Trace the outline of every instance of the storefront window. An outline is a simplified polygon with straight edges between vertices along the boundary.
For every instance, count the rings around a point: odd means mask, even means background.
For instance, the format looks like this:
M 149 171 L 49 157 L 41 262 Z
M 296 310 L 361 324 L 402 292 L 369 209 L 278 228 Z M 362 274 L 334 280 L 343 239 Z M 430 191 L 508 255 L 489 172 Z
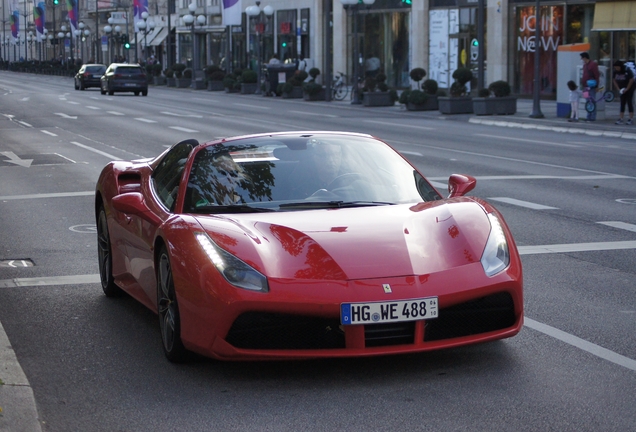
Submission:
M 515 92 L 525 95 L 533 94 L 535 55 L 535 46 L 539 44 L 540 54 L 540 91 L 542 95 L 556 96 L 557 56 L 557 47 L 563 43 L 564 31 L 563 6 L 541 6 L 540 35 L 539 43 L 535 45 L 535 7 L 517 7 L 515 13 L 516 18 L 515 51 L 516 58 L 514 75 L 518 80 L 515 84 Z

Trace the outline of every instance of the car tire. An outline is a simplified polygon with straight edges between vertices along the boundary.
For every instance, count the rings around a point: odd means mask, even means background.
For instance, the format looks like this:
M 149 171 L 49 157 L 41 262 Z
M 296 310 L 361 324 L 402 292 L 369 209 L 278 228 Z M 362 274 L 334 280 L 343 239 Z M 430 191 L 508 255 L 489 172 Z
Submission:
M 162 246 L 159 251 L 156 270 L 157 290 L 157 307 L 163 351 L 167 359 L 173 363 L 182 363 L 188 359 L 189 353 L 183 345 L 181 337 L 180 317 L 178 304 L 172 274 L 169 255 L 165 246 Z
M 108 93 L 110 96 L 114 95 L 114 91 L 109 89 L 108 92 Z
M 74 81 L 74 88 L 75 90 L 79 90 L 79 85 L 78 87 L 77 81 Z
M 80 82 L 79 86 L 79 90 L 84 91 L 86 88 L 83 83 Z
M 147 96 L 148 92 L 149 91 L 145 90 L 141 92 L 142 96 Z
M 105 95 L 106 93 L 105 89 L 102 87 L 100 87 L 100 91 L 102 95 Z
M 114 282 L 114 278 L 112 274 L 112 248 L 108 229 L 106 213 L 104 207 L 100 206 L 98 213 L 97 222 L 98 257 L 100 280 L 104 294 L 108 297 L 116 297 L 121 296 L 123 292 Z
M 135 96 L 139 96 L 140 92 L 139 91 L 135 91 L 134 94 Z

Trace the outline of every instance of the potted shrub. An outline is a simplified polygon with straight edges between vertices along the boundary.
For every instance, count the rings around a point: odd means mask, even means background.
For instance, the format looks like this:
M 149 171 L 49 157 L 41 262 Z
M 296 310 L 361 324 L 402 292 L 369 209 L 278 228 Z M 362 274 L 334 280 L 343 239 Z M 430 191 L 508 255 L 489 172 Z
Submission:
M 317 68 L 311 68 L 309 71 L 310 81 L 303 84 L 303 97 L 305 101 L 312 101 L 325 100 L 325 91 L 322 85 L 317 83 L 316 80 L 321 71 Z
M 188 69 L 189 78 L 186 77 L 186 65 L 181 63 L 177 63 L 172 66 L 176 80 L 176 87 L 181 88 L 188 87 L 191 83 L 191 69 Z
M 308 76 L 308 72 L 304 71 L 297 70 L 294 74 L 282 87 L 282 98 L 303 98 L 303 90 L 302 86 L 305 80 Z
M 472 97 L 467 94 L 467 89 L 466 84 L 472 79 L 473 75 L 469 68 L 459 68 L 453 72 L 452 76 L 455 80 L 449 89 L 450 97 L 438 97 L 439 107 L 439 111 L 444 114 L 452 114 L 473 113 Z
M 258 86 L 258 73 L 250 69 L 244 69 L 241 75 L 241 94 L 253 94 L 257 92 Z
M 159 62 L 149 66 L 151 74 L 152 74 L 153 78 L 153 84 L 156 85 L 165 85 L 166 83 L 166 77 L 162 75 L 162 66 Z
M 205 70 L 207 81 L 207 89 L 210 91 L 224 91 L 223 81 L 225 77 L 225 72 L 217 66 L 208 66 Z
M 226 74 L 222 82 L 226 93 L 233 93 L 238 92 L 237 85 L 238 82 L 237 77 L 234 73 L 228 73 L 230 74 Z
M 481 89 L 477 98 L 473 98 L 473 106 L 475 114 L 480 115 L 511 115 L 516 113 L 516 97 L 510 95 L 511 91 L 510 85 L 505 81 L 500 80 L 494 82 L 489 85 L 488 89 Z
M 387 84 L 385 83 L 387 76 L 383 73 L 378 73 L 375 78 L 371 77 L 366 77 L 362 91 L 362 104 L 367 107 L 388 106 L 392 106 L 397 98 L 394 91 L 389 91 Z
M 174 71 L 169 68 L 163 71 L 166 78 L 166 83 L 168 87 L 176 87 L 176 79 L 174 76 Z

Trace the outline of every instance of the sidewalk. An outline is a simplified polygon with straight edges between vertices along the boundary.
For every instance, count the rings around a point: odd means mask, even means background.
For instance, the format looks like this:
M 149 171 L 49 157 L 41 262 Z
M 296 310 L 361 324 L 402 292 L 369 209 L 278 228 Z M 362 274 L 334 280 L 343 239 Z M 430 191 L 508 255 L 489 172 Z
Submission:
M 550 130 L 563 133 L 585 134 L 595 136 L 603 136 L 636 140 L 636 125 L 616 125 L 615 122 L 619 117 L 620 104 L 618 100 L 606 104 L 605 113 L 598 113 L 597 121 L 591 122 L 584 121 L 586 113 L 584 109 L 580 116 L 581 120 L 577 122 L 568 122 L 566 118 L 556 117 L 556 101 L 541 100 L 540 105 L 540 110 L 544 117 L 540 119 L 529 117 L 533 110 L 534 103 L 532 99 L 517 99 L 517 114 L 508 116 L 477 116 L 473 115 L 467 120 L 471 123 L 504 127 L 516 127 L 526 129 Z M 627 109 L 623 119 L 630 118 Z

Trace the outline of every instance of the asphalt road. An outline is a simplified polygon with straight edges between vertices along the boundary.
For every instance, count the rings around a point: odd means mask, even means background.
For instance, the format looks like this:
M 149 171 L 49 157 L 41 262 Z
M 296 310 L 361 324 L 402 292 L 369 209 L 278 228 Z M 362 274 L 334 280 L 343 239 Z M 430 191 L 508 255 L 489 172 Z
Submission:
M 407 112 L 398 108 L 365 108 L 343 103 L 308 102 L 193 90 L 151 87 L 147 97 L 128 95 L 102 96 L 97 89 L 74 91 L 71 79 L 1 72 L 0 83 L 0 320 L 32 389 L 43 431 L 203 431 L 216 430 L 299 431 L 365 430 L 532 431 L 636 431 L 636 141 L 602 136 L 470 124 L 465 116 L 443 117 L 437 113 Z M 424 354 L 360 359 L 256 363 L 225 363 L 199 357 L 187 365 L 172 365 L 163 358 L 156 316 L 130 298 L 107 299 L 99 286 L 92 194 L 99 171 L 110 160 L 154 156 L 181 139 L 196 138 L 203 142 L 218 137 L 269 131 L 318 129 L 367 132 L 386 140 L 416 164 L 441 191 L 451 173 L 473 174 L 479 181 L 473 195 L 488 199 L 502 211 L 518 243 L 524 266 L 526 326 L 517 337 L 498 342 Z

